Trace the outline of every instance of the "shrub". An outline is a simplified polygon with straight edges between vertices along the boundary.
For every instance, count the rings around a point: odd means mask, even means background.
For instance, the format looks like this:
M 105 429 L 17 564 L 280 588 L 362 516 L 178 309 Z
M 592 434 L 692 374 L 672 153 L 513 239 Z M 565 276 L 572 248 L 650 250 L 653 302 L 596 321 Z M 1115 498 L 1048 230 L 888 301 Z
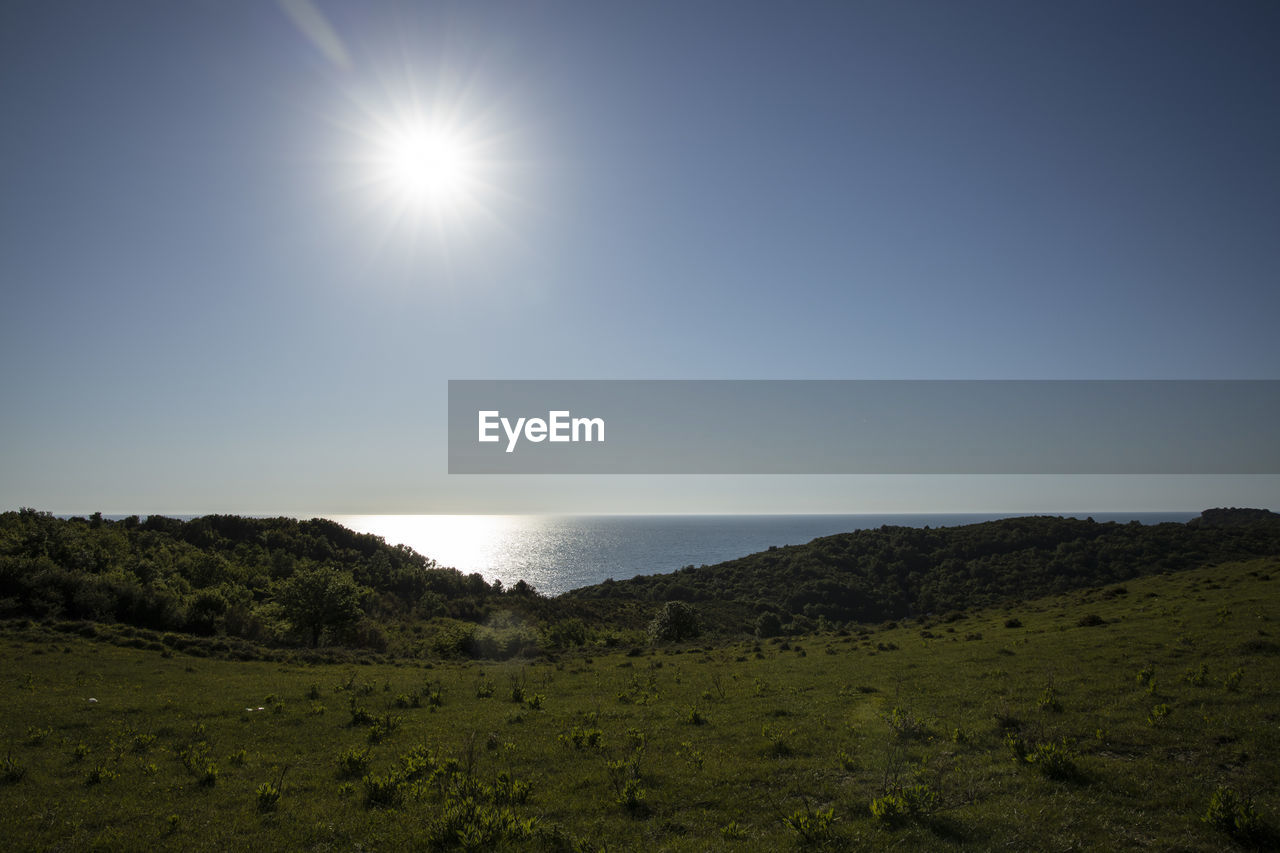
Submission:
M 380 743 L 398 730 L 403 720 L 401 716 L 393 715 L 388 712 L 374 722 L 369 731 L 368 736 L 370 743 L 375 744 Z
M 108 768 L 102 765 L 97 765 L 89 771 L 85 780 L 85 785 L 94 785 L 117 778 L 119 774 Z
M 578 749 L 586 747 L 601 748 L 602 744 L 602 731 L 597 728 L 587 729 L 581 726 L 576 726 L 567 734 L 560 734 L 557 739 L 563 744 Z
M 793 751 L 788 739 L 795 735 L 794 729 L 786 732 L 774 728 L 766 724 L 762 728 L 762 736 L 769 742 L 769 746 L 765 749 L 766 754 L 775 757 L 782 757 L 791 755 Z
M 804 807 L 783 818 L 783 823 L 797 838 L 801 844 L 813 846 L 826 844 L 831 840 L 834 821 L 834 809 L 829 809 L 817 811 L 810 809 L 807 802 Z
M 923 721 L 908 711 L 904 711 L 896 705 L 885 719 L 897 739 L 905 741 L 924 739 L 928 735 L 927 727 Z
M 393 772 L 383 776 L 366 775 L 362 780 L 365 793 L 364 801 L 367 808 L 393 808 L 398 807 L 403 803 L 404 795 L 404 783 L 401 777 Z
M 26 767 L 14 761 L 10 752 L 8 753 L 0 764 L 0 783 L 7 784 L 12 784 L 21 780 L 26 774 Z
M 648 635 L 652 643 L 678 642 L 700 636 L 699 621 L 693 608 L 681 601 L 668 601 L 648 626 Z
M 889 825 L 897 825 L 909 819 L 925 817 L 934 812 L 938 807 L 940 799 L 934 791 L 925 784 L 918 783 L 908 786 L 895 786 L 880 797 L 872 799 L 869 808 L 874 820 Z
M 28 726 L 26 733 L 26 743 L 32 746 L 41 745 L 53 732 L 52 727 L 43 729 L 33 726 Z
M 280 798 L 280 789 L 270 782 L 263 782 L 256 790 L 257 805 L 259 812 L 267 812 L 274 811 Z
M 1101 626 L 1107 624 L 1105 620 L 1096 613 L 1091 613 L 1080 617 L 1077 621 L 1077 626 L 1082 627 L 1090 627 Z
M 1231 788 L 1223 786 L 1218 788 L 1211 797 L 1206 813 L 1202 817 L 1203 822 L 1242 842 L 1247 842 L 1258 839 L 1263 833 L 1263 825 L 1250 800 L 1241 796 Z
M 1027 755 L 1025 760 L 1046 777 L 1057 780 L 1066 780 L 1078 778 L 1079 772 L 1074 760 L 1075 754 L 1066 741 L 1055 743 L 1038 743 Z
M 1041 710 L 1056 713 L 1062 712 L 1063 707 L 1060 701 L 1057 697 L 1056 691 L 1051 682 L 1040 695 L 1038 702 L 1038 706 Z
M 347 779 L 363 777 L 367 773 L 371 760 L 370 748 L 352 747 L 339 755 L 337 761 L 339 778 Z

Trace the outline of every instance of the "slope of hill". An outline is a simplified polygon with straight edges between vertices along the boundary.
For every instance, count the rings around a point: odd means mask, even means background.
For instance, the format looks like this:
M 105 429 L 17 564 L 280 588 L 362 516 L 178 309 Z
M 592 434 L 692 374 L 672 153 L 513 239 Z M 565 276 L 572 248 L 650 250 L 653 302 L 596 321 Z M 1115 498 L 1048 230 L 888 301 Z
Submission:
M 1280 561 L 1267 559 L 1148 577 L 938 620 L 788 637 L 626 651 L 593 646 L 585 656 L 533 661 L 301 666 L 198 658 L 172 651 L 118 648 L 28 623 L 0 627 L 0 834 L 10 849 L 570 850 L 971 850 L 1276 849 L 1280 734 L 1280 599 L 1274 591 Z
M 1233 559 L 1280 554 L 1280 516 L 1254 510 L 1210 510 L 1192 523 L 1151 525 L 1107 523 L 1059 517 L 1022 517 L 951 528 L 884 527 L 820 538 L 804 545 L 777 548 L 712 566 L 690 567 L 671 574 L 642 576 L 574 590 L 564 597 L 575 600 L 693 601 L 724 627 L 750 628 L 755 620 L 771 624 L 792 623 L 802 630 L 844 621 L 873 622 L 919 614 L 958 611 L 1002 601 L 1042 595 Z

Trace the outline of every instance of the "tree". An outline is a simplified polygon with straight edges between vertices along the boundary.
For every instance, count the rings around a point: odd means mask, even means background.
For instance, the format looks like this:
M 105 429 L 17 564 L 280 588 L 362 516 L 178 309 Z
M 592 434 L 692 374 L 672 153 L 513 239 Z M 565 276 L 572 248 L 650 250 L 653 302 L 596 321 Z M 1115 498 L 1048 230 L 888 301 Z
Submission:
M 697 617 L 692 607 L 680 601 L 668 601 L 647 628 L 649 636 L 653 642 L 677 642 L 699 636 L 700 630 Z
M 360 602 L 367 590 L 355 583 L 350 575 L 327 566 L 297 571 L 282 584 L 277 599 L 284 610 L 285 616 L 297 629 L 310 634 L 312 647 L 317 646 L 323 629 L 343 630 L 358 621 L 361 615 Z

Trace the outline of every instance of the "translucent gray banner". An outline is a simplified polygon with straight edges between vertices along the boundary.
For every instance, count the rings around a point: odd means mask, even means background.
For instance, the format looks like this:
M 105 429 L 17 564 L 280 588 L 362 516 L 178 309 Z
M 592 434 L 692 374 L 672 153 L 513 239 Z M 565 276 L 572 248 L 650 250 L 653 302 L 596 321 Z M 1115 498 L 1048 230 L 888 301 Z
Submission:
M 1280 380 L 865 381 L 779 380 L 450 380 L 449 385 L 449 473 L 454 474 L 1106 474 L 1255 475 L 1280 473 Z

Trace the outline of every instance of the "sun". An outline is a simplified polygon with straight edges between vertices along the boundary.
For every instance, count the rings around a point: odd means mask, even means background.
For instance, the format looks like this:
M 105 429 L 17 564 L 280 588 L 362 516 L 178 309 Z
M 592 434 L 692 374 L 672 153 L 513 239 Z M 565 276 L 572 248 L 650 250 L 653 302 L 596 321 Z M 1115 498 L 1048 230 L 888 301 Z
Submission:
M 481 188 L 481 166 L 477 144 L 457 128 L 435 125 L 424 120 L 406 123 L 386 130 L 378 142 L 375 160 L 376 181 L 384 192 L 405 207 L 442 216 L 459 214 L 476 201 Z

